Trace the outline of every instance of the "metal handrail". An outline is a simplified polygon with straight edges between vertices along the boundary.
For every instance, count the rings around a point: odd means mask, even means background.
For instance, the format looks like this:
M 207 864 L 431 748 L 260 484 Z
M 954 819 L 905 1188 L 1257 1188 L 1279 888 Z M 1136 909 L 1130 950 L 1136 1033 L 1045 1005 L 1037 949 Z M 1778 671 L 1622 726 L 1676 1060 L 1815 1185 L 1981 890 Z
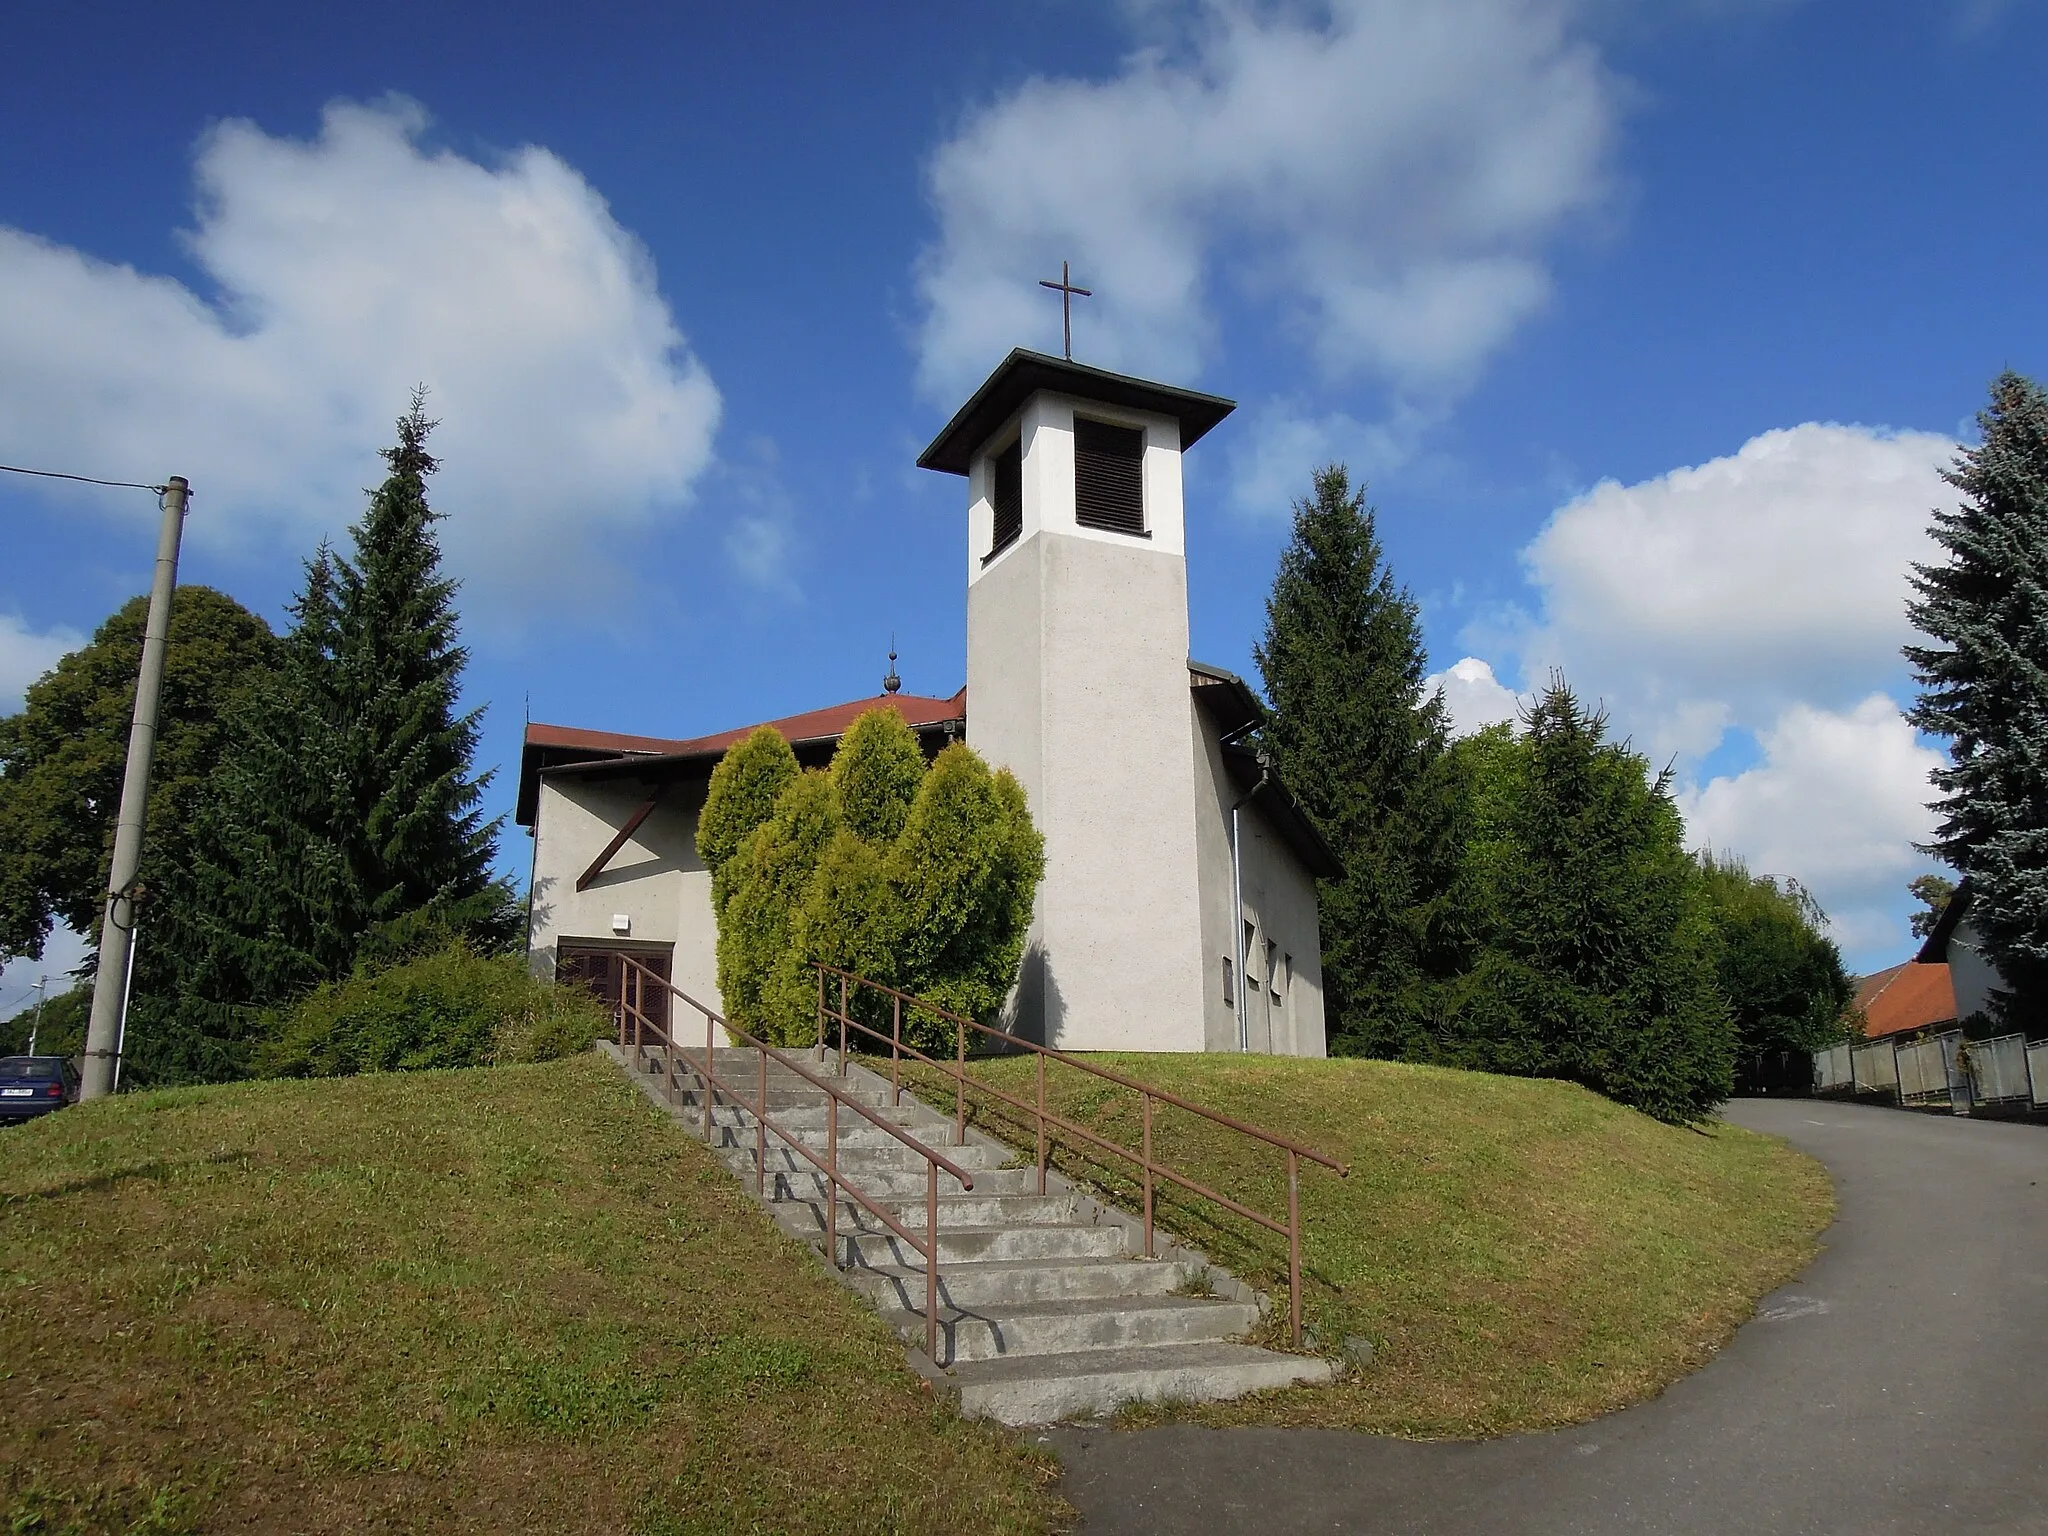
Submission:
M 630 956 L 623 954 L 619 1006 L 619 1045 L 622 1052 L 631 1049 L 634 1070 L 641 1067 L 649 1034 L 663 1047 L 665 1094 L 672 1103 L 676 1096 L 676 1057 L 684 1053 L 670 1032 L 654 1022 L 641 1007 L 649 980 L 703 1015 L 706 1026 L 704 1060 L 694 1070 L 704 1083 L 702 1124 L 707 1141 L 712 1133 L 714 1096 L 723 1091 L 729 1101 L 746 1108 L 745 1100 L 715 1072 L 715 1031 L 722 1029 L 759 1052 L 758 1100 L 751 1108 L 756 1120 L 757 1194 L 766 1198 L 767 1136 L 771 1130 L 792 1150 L 799 1153 L 825 1173 L 830 1183 L 826 1203 L 827 1260 L 838 1269 L 836 1191 L 841 1189 L 926 1260 L 926 1355 L 937 1360 L 939 1245 L 937 1182 L 941 1168 L 956 1179 L 965 1191 L 974 1188 L 973 1175 L 913 1137 L 789 1055 L 728 1020 Z M 926 1229 L 923 1240 L 838 1172 L 838 1108 L 841 1103 L 921 1155 L 927 1162 Z M 768 1113 L 768 1061 L 772 1058 L 827 1094 L 827 1155 L 822 1159 L 789 1130 L 775 1124 Z M 627 1023 L 629 1014 L 634 1023 L 629 1044 Z
M 1301 1319 L 1299 1169 L 1305 1159 L 1348 1177 L 1349 1166 L 1314 1149 L 1060 1050 L 1019 1038 L 910 993 L 833 966 L 818 963 L 819 1050 L 826 1047 L 829 1021 L 839 1024 L 839 1063 L 844 1071 L 848 1029 L 890 1044 L 893 1101 L 901 1102 L 900 1061 L 904 1054 L 949 1073 L 955 1081 L 956 1143 L 965 1144 L 968 1084 L 1036 1118 L 1038 1193 L 1046 1193 L 1049 1126 L 1138 1164 L 1143 1174 L 1143 1218 L 1146 1258 L 1155 1257 L 1154 1218 L 1155 1179 L 1162 1178 L 1289 1239 L 1290 1338 L 1295 1349 L 1301 1346 Z M 1152 1104 L 1155 1099 L 1286 1152 L 1288 1160 L 1288 1217 L 1284 1223 L 1197 1182 L 1154 1158 L 1152 1146 Z M 1048 1058 L 1140 1094 L 1144 1137 L 1141 1149 L 1134 1150 L 1046 1109 L 1045 1069 Z M 967 1031 L 971 1029 L 1001 1041 L 1007 1048 L 1031 1051 L 1036 1057 L 1036 1104 L 1020 1099 L 989 1083 L 970 1078 L 965 1069 Z M 956 1025 L 956 1060 L 945 1063 L 901 1039 L 905 1003 Z M 892 998 L 892 1029 L 887 1035 L 851 1015 L 848 987 L 869 989 Z M 838 979 L 838 1009 L 828 1006 L 828 976 Z

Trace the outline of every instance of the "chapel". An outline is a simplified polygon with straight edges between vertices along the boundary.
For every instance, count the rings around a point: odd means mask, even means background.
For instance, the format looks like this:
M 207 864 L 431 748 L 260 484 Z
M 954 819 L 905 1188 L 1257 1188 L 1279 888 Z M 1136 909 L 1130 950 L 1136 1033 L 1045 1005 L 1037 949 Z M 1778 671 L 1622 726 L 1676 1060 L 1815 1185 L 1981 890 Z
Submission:
M 1191 660 L 1181 456 L 1230 414 L 1234 402 L 1021 349 L 1013 351 L 945 426 L 917 463 L 966 481 L 967 680 L 950 698 L 903 694 L 892 669 L 881 694 L 773 721 L 805 766 L 823 766 L 853 719 L 877 705 L 897 710 L 932 755 L 957 738 L 1019 778 L 1046 845 L 1046 866 L 1019 975 L 1001 1025 L 1033 1041 L 1068 1050 L 1237 1051 L 1322 1056 L 1326 1049 L 1316 880 L 1339 873 L 1336 857 L 1247 739 L 1262 717 L 1257 695 L 1235 674 Z M 695 852 L 696 819 L 717 760 L 754 725 L 687 740 L 651 738 L 533 722 L 526 728 L 515 817 L 534 839 L 529 955 L 536 973 L 583 981 L 615 997 L 620 954 L 630 954 L 703 1003 L 720 1009 L 710 877 Z

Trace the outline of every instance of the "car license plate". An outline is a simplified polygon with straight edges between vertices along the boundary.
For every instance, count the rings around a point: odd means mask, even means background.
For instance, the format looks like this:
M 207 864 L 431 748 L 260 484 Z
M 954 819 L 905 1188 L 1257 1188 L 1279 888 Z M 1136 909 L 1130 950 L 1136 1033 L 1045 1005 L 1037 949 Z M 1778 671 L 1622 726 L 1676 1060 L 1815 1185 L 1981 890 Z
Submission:
M 7 1088 L 0 1090 L 0 1097 L 14 1098 L 19 1097 L 34 1097 L 34 1090 L 30 1088 Z

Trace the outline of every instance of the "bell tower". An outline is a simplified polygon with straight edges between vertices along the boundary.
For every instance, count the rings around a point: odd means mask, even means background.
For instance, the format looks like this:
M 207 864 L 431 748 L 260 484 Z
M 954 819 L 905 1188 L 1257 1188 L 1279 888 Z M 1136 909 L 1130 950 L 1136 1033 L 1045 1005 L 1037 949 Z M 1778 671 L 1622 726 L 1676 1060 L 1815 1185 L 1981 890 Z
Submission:
M 1008 355 L 917 462 L 968 480 L 968 741 L 989 761 L 1017 774 L 1046 843 L 1047 862 L 1010 1024 L 1020 1035 L 1065 1049 L 1203 1050 L 1204 974 L 1196 832 L 1197 735 L 1191 691 L 1181 455 L 1234 409 L 1234 402 L 1019 349 Z

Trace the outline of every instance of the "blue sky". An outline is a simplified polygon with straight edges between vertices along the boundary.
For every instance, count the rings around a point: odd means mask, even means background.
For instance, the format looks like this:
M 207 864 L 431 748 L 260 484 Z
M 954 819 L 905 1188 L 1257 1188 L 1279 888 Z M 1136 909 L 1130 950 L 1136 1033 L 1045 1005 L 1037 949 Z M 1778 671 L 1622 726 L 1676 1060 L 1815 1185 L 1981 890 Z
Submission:
M 2048 9 L 2036 0 L 1669 0 L 1350 0 L 1327 6 L 1036 3 L 970 7 L 475 7 L 73 6 L 12 11 L 0 29 L 13 70 L 0 104 L 0 460 L 135 480 L 184 472 L 197 489 L 184 570 L 279 620 L 304 554 L 355 516 L 411 381 L 433 389 L 449 560 L 461 577 L 495 808 L 508 808 L 521 717 L 684 736 L 873 692 L 893 631 L 909 689 L 950 694 L 964 676 L 963 487 L 913 469 L 916 452 L 1009 344 L 1058 347 L 1058 302 L 1032 285 L 1067 257 L 1098 298 L 1077 303 L 1076 356 L 1232 395 L 1242 409 L 1189 460 L 1190 569 L 1196 654 L 1247 673 L 1289 500 L 1327 457 L 1369 480 L 1394 569 L 1423 602 L 1432 661 L 1468 724 L 1558 666 L 1676 774 L 1694 835 L 1817 890 L 1855 964 L 1899 957 L 1930 753 L 1900 722 L 1903 573 L 1944 490 L 1936 475 L 2000 367 L 2045 371 L 2043 88 Z M 148 496 L 0 482 L 0 706 L 146 580 L 154 513 Z M 524 871 L 525 836 L 507 827 L 506 866 Z

